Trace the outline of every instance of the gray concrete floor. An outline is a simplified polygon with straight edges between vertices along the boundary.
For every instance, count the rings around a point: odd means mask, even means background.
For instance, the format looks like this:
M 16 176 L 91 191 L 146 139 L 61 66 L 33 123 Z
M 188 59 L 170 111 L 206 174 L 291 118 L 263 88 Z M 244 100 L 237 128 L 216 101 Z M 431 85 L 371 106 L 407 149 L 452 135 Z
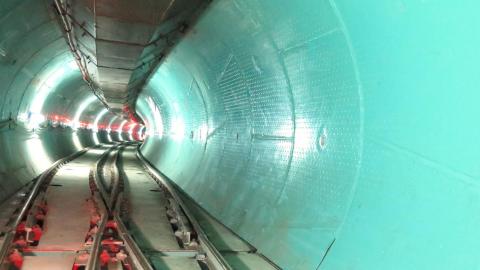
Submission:
M 157 192 L 158 188 L 157 184 L 143 169 L 136 156 L 136 152 L 134 147 L 127 147 L 123 153 L 123 168 L 126 175 L 125 184 L 126 194 L 129 200 L 130 210 L 129 215 L 130 219 L 131 231 L 136 242 L 142 250 L 153 250 L 157 251 L 166 250 L 177 250 L 180 248 L 174 234 L 166 215 L 165 206 L 167 202 L 163 192 Z
M 274 267 L 260 255 L 253 253 L 249 253 L 242 252 L 238 253 L 228 253 L 222 254 L 231 267 L 235 270 L 255 270 L 259 269 L 264 270 L 274 270 L 278 269 Z
M 186 204 L 188 208 L 195 217 L 200 226 L 210 241 L 220 252 L 224 251 L 233 252 L 248 252 L 253 251 L 252 247 L 247 243 L 233 233 L 227 228 L 222 224 L 218 222 L 213 218 L 204 210 L 195 203 L 181 193 L 181 198 Z
M 66 254 L 58 256 L 27 256 L 24 258 L 24 262 L 22 270 L 68 270 L 72 269 L 72 266 L 75 258 L 75 254 Z
M 158 251 L 180 249 L 166 216 L 165 209 L 167 202 L 163 191 L 159 191 L 157 183 L 146 173 L 136 155 L 136 149 L 128 146 L 123 153 L 123 169 L 127 178 L 125 182 L 126 196 L 129 200 L 130 209 L 129 214 L 132 233 L 137 243 L 142 250 Z M 259 254 L 254 253 L 254 248 L 240 238 L 223 225 L 217 221 L 196 204 L 185 197 L 184 200 L 206 234 L 210 240 L 235 270 L 245 270 L 250 269 L 273 270 L 277 269 Z M 148 256 L 155 269 L 201 269 L 199 264 L 194 258 L 186 257 L 177 257 L 161 256 L 159 252 L 158 255 Z
M 127 147 L 123 154 L 123 168 L 127 177 L 125 185 L 130 206 L 129 218 L 130 216 L 131 231 L 139 247 L 143 250 L 157 251 L 180 250 L 179 246 L 167 217 L 165 208 L 167 201 L 163 192 L 159 190 L 157 183 L 145 172 L 140 162 L 136 156 L 136 149 L 133 147 Z M 162 256 L 159 254 L 148 257 L 155 269 L 174 269 L 181 270 L 185 269 L 194 270 L 202 270 L 195 258 L 186 257 Z
M 182 270 L 201 270 L 201 269 L 198 263 L 194 258 L 180 257 L 164 257 L 157 256 L 150 258 L 154 268 L 157 269 L 167 269 L 171 270 L 175 269 Z
M 89 174 L 91 167 L 97 160 L 105 149 L 93 149 L 62 167 L 53 178 L 46 194 L 49 209 L 45 219 L 44 227 L 44 231 L 38 247 L 32 247 L 38 256 L 25 256 L 23 270 L 42 270 L 71 269 L 75 259 L 75 251 L 83 249 L 85 237 L 88 231 L 91 212 L 91 206 L 86 200 L 90 198 L 89 179 Z M 72 251 L 72 253 L 58 252 L 50 252 L 53 251 Z
M 90 196 L 88 180 L 90 169 L 95 162 L 98 156 L 89 152 L 62 167 L 54 177 L 48 190 L 46 196 L 49 206 L 49 210 L 46 216 L 44 233 L 37 250 L 78 250 L 83 247 L 85 236 L 89 229 L 90 211 L 88 207 L 87 200 Z
M 259 254 L 255 253 L 253 248 L 251 246 L 214 218 L 184 194 L 181 193 L 181 197 L 196 220 L 213 245 L 219 250 L 231 267 L 235 270 L 273 270 L 277 269 L 267 260 Z

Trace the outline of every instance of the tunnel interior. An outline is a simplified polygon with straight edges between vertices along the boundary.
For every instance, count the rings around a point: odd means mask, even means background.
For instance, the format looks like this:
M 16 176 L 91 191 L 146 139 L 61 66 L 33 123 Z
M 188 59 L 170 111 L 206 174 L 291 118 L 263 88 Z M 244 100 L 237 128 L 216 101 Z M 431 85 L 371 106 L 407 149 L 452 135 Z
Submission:
M 145 140 L 139 151 L 158 169 L 208 212 L 283 269 L 475 269 L 480 265 L 476 255 L 480 204 L 478 192 L 480 133 L 477 123 L 480 78 L 478 71 L 480 36 L 474 33 L 480 26 L 477 14 L 478 2 L 370 0 L 363 1 L 327 0 L 280 1 L 268 0 L 212 0 L 151 73 L 134 104 L 139 119 L 125 119 L 107 109 L 85 82 L 67 43 L 52 2 L 47 0 L 3 0 L 0 7 L 0 201 L 4 200 L 59 159 L 89 146 L 112 141 Z

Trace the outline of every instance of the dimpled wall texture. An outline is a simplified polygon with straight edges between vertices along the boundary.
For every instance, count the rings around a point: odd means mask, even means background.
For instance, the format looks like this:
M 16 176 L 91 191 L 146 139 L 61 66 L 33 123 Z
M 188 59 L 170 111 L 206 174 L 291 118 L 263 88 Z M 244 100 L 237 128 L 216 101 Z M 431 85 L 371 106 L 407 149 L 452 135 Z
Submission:
M 221 0 L 213 2 L 202 17 L 153 75 L 137 103 L 137 109 L 149 125 L 151 134 L 142 149 L 148 159 L 206 209 L 284 269 L 476 269 L 479 263 L 473 251 L 478 249 L 480 199 L 478 195 L 480 128 L 474 124 L 480 111 L 478 86 L 479 38 L 474 32 L 480 25 L 476 14 L 479 4 L 471 0 L 456 4 L 449 1 L 319 0 L 285 1 L 263 0 Z
M 151 109 L 153 103 L 161 113 L 164 135 L 149 138 L 142 149 L 146 155 L 159 169 L 176 182 L 205 208 L 283 267 L 293 269 L 315 269 L 331 244 L 348 208 L 358 171 L 362 147 L 362 102 L 357 73 L 347 39 L 335 11 L 327 1 L 278 2 L 274 1 L 217 1 L 204 14 L 198 25 L 192 29 L 152 77 L 137 106 L 139 111 Z

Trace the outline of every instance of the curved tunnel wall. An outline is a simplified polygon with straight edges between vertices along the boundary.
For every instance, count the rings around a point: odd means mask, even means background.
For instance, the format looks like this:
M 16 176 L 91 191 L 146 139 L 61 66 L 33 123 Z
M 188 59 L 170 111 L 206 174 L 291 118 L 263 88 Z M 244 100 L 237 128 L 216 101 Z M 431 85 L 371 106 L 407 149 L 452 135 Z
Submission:
M 475 124 L 478 113 L 478 55 L 479 36 L 474 34 L 480 23 L 475 14 L 478 3 L 472 0 L 453 5 L 450 1 L 291 1 L 215 1 L 152 77 L 137 103 L 137 109 L 150 127 L 150 134 L 141 151 L 162 171 L 216 217 L 285 269 L 474 269 L 480 264 L 473 253 L 478 247 L 478 218 L 476 213 L 480 205 L 477 186 L 480 130 Z
M 293 2 L 268 0 L 215 0 L 149 80 L 137 103 L 137 110 L 147 125 L 148 137 L 142 149 L 147 158 L 207 210 L 284 269 L 478 269 L 478 210 L 480 205 L 477 186 L 480 130 L 475 124 L 478 113 L 478 70 L 480 37 L 474 33 L 480 24 L 477 18 L 478 3 L 470 0 L 457 4 L 446 1 L 387 1 L 305 0 Z M 101 116 L 104 109 L 81 80 L 81 74 L 74 66 L 49 1 L 27 0 L 7 0 L 0 5 L 0 159 L 0 201 L 37 175 L 55 160 L 96 142 L 127 139 L 130 126 L 108 112 Z M 39 118 L 67 124 L 63 127 L 35 123 Z M 98 137 L 92 135 L 94 122 L 98 124 Z M 124 133 L 116 132 L 122 126 Z
M 117 141 L 121 138 L 110 138 L 104 134 L 108 128 L 107 122 L 114 117 L 111 113 L 105 113 L 94 128 L 93 124 L 104 108 L 84 82 L 64 38 L 61 30 L 55 19 L 54 9 L 49 1 L 28 0 L 24 1 L 13 0 L 0 3 L 0 177 L 0 202 L 41 173 L 55 161 L 86 147 L 105 142 Z M 128 133 L 124 130 L 123 138 L 128 139 Z M 111 134 L 117 135 L 116 129 Z
M 165 174 L 175 181 L 206 209 L 280 265 L 288 269 L 315 269 L 332 242 L 350 204 L 352 191 L 357 177 L 362 151 L 362 94 L 358 82 L 358 75 L 346 35 L 334 10 L 325 1 L 311 1 L 302 5 L 284 3 L 280 6 L 272 1 L 220 1 L 213 4 L 196 27 L 192 29 L 151 79 L 143 94 L 139 108 L 150 111 L 152 101 L 161 112 L 164 135 L 163 139 L 149 138 L 141 149 Z

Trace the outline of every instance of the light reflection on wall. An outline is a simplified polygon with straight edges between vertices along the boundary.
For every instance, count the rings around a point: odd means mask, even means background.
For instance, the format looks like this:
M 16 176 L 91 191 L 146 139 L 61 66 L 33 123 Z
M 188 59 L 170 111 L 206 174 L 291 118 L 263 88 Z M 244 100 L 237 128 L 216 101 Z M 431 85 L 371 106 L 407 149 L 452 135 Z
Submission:
M 183 140 L 183 139 L 185 135 L 185 124 L 183 118 L 183 117 L 176 116 L 178 117 L 174 117 L 171 123 L 170 132 L 170 137 L 174 140 L 179 141 Z M 173 105 L 174 111 L 176 115 L 180 114 L 180 107 L 178 103 L 174 101 Z
M 123 137 L 123 133 L 122 135 L 124 125 L 127 123 L 127 120 L 123 120 L 119 127 L 117 131 L 119 138 L 120 141 L 125 141 L 125 139 Z
M 185 125 L 183 119 L 184 118 L 177 117 L 173 119 L 171 129 L 170 136 L 173 140 L 180 141 L 184 138 L 185 132 Z
M 73 134 L 72 139 L 75 147 L 77 151 L 79 151 L 83 149 L 84 148 L 80 141 L 77 131 L 74 131 Z
M 298 149 L 305 149 L 315 147 L 316 143 L 316 135 L 315 137 L 316 132 L 313 128 L 312 130 L 311 124 L 305 119 L 301 118 L 296 120 L 295 139 L 295 148 Z
M 72 128 L 75 130 L 79 128 L 80 126 L 80 118 L 82 114 L 88 106 L 92 103 L 97 100 L 97 97 L 93 95 L 91 96 L 90 96 L 81 103 L 74 116 L 73 120 L 73 124 Z
M 31 139 L 27 140 L 26 143 L 27 151 L 30 157 L 34 158 L 32 166 L 33 166 L 36 172 L 40 172 L 45 170 L 51 166 L 52 162 L 41 140 L 38 136 L 39 135 L 34 134 Z
M 204 123 L 200 126 L 199 130 L 200 138 L 200 140 L 206 140 L 208 135 L 209 129 L 208 130 L 208 125 L 205 123 Z
M 69 76 L 73 73 L 78 72 L 78 68 L 76 66 L 74 61 L 72 61 L 69 54 L 67 58 L 63 58 L 55 64 L 44 70 L 41 73 L 37 74 L 33 81 L 39 81 L 39 83 L 31 83 L 28 87 L 32 89 L 34 97 L 31 103 L 27 104 L 24 112 L 19 112 L 18 116 L 18 120 L 26 123 L 26 127 L 29 129 L 33 129 L 37 128 L 46 121 L 46 117 L 42 113 L 43 107 L 48 95 L 56 89 L 61 82 L 63 78 Z
M 100 144 L 99 138 L 98 137 L 98 133 L 96 132 L 92 132 L 92 138 L 95 144 L 96 145 Z
M 147 127 L 143 126 L 137 131 L 138 138 L 140 138 L 140 140 L 143 140 L 145 136 L 144 137 L 145 133 L 144 135 L 143 133 L 146 128 Z
M 163 134 L 164 131 L 163 126 L 163 122 L 162 120 L 160 111 L 151 97 L 147 99 L 147 103 L 151 112 L 151 115 L 153 115 L 153 123 L 148 122 L 150 121 L 145 121 L 145 123 L 147 127 L 147 134 L 150 136 L 157 136 L 161 138 Z
M 96 132 L 98 132 L 98 124 L 101 119 L 108 111 L 108 108 L 107 110 L 106 108 L 102 110 L 97 116 L 94 121 L 93 127 L 93 131 Z
M 132 123 L 134 124 L 131 124 L 128 132 L 129 136 L 129 140 L 132 141 L 134 141 L 133 135 L 133 131 L 136 126 L 139 124 L 136 123 Z
M 51 90 L 56 88 L 59 83 L 66 72 L 66 67 L 59 67 L 58 69 L 48 75 L 42 82 L 39 87 L 36 91 L 35 96 L 30 107 L 29 111 L 33 113 L 41 113 L 42 108 L 45 101 Z
M 106 108 L 101 111 L 100 112 L 95 119 L 93 124 L 92 131 L 92 137 L 96 145 L 100 143 L 98 136 L 98 124 L 101 119 L 108 111 Z
M 21 122 L 25 123 L 27 129 L 35 129 L 39 127 L 46 121 L 46 117 L 43 115 L 39 113 L 21 113 L 20 115 L 19 113 L 18 120 Z
M 114 122 L 118 117 L 119 116 L 114 116 L 110 121 L 108 125 L 106 131 L 107 129 L 107 140 L 108 138 L 109 142 L 113 142 L 111 135 L 111 131 L 112 131 L 111 127 Z
M 278 128 L 277 132 L 283 136 L 288 137 L 295 136 L 294 142 L 294 147 L 297 149 L 305 149 L 309 148 L 316 147 L 316 130 L 312 128 L 310 123 L 306 120 L 302 118 L 296 119 L 296 126 L 294 131 L 291 123 L 286 123 Z M 289 143 L 287 144 L 280 143 L 282 147 L 290 148 L 291 147 Z M 291 133 L 295 132 L 295 134 Z

